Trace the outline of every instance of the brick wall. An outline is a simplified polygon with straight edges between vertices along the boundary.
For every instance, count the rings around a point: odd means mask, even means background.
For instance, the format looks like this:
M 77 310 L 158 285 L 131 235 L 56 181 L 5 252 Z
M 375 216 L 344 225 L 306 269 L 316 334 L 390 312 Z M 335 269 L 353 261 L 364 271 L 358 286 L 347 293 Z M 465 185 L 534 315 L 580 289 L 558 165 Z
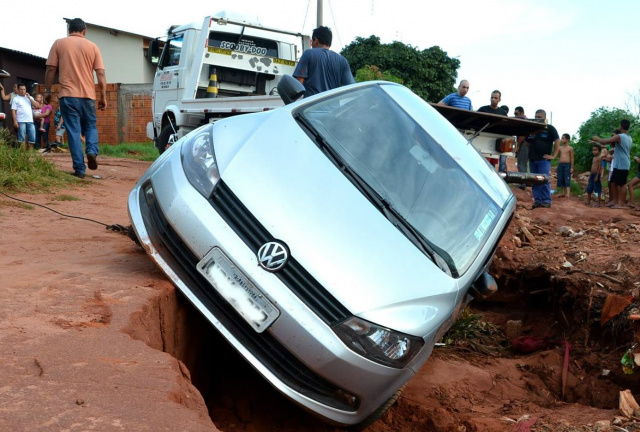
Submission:
M 97 125 L 100 144 L 117 144 L 123 142 L 146 142 L 150 141 L 146 136 L 146 124 L 152 120 L 152 111 L 151 84 L 107 84 L 107 107 L 104 111 L 96 109 Z M 52 115 L 49 141 L 55 141 L 55 130 L 53 126 L 53 117 Z M 59 93 L 60 86 L 56 84 L 52 89 L 54 97 Z M 44 93 L 44 85 L 39 85 L 37 91 Z M 55 98 L 52 98 L 52 107 L 56 109 Z M 96 94 L 100 93 L 96 84 Z
M 152 108 L 151 85 L 145 84 L 121 84 L 119 90 L 119 119 L 118 123 L 120 132 L 120 142 L 145 142 L 150 141 L 146 135 L 146 126 L 148 122 L 152 121 Z

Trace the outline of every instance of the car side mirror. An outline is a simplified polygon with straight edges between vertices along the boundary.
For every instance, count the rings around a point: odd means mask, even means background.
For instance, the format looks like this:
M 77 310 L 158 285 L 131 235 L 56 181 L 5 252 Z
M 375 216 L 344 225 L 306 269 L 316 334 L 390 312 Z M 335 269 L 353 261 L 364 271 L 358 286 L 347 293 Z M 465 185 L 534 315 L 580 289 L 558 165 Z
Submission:
M 279 94 L 285 105 L 287 105 L 297 100 L 304 94 L 305 90 L 303 85 L 295 78 L 290 75 L 283 75 L 277 85 L 278 94 Z

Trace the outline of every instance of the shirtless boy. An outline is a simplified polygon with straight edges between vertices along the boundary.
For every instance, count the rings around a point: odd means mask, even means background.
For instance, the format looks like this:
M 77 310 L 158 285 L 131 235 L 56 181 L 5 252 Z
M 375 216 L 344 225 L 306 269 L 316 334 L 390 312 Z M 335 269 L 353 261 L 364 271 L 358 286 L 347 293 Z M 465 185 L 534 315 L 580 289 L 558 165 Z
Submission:
M 563 192 L 557 197 L 570 197 L 571 179 L 574 166 L 574 153 L 573 148 L 568 144 L 570 139 L 570 135 L 566 133 L 562 135 L 559 146 L 557 146 L 552 156 L 545 155 L 543 157 L 549 160 L 552 160 L 559 156 L 559 162 L 557 168 L 557 189 Z
M 602 158 L 601 151 L 601 146 L 598 144 L 593 144 L 592 149 L 593 159 L 586 192 L 587 192 L 587 199 L 584 203 L 590 207 L 592 193 L 596 192 L 597 200 L 596 207 L 601 207 L 602 191 L 601 178 L 604 170 L 601 163 Z

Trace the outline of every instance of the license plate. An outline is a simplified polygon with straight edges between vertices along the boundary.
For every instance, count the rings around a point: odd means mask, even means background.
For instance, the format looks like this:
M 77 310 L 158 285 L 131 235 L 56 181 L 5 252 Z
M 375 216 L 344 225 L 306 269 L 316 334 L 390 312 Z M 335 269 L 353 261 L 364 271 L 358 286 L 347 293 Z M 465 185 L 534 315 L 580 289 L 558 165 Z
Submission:
M 278 317 L 280 312 L 269 300 L 218 248 L 213 248 L 200 262 L 196 268 L 208 279 L 217 291 L 258 333 L 262 332 L 272 324 Z

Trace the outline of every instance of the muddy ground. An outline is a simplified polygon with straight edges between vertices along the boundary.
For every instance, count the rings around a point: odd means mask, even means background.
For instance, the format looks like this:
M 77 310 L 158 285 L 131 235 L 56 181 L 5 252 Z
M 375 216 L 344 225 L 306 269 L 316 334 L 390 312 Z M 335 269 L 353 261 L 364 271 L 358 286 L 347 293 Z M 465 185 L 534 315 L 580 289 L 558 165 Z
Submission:
M 238 357 L 129 238 L 104 226 L 129 224 L 126 207 L 128 193 L 149 163 L 100 157 L 99 179 L 87 179 L 70 188 L 49 193 L 15 194 L 17 198 L 49 207 L 57 212 L 0 196 L 0 428 L 4 431 L 253 431 L 336 431 L 285 400 Z M 502 288 L 498 294 L 484 303 L 473 302 L 471 312 L 496 329 L 488 342 L 451 344 L 437 349 L 394 406 L 367 431 L 545 431 L 640 430 L 632 418 L 620 415 L 619 392 L 628 389 L 638 398 L 640 367 L 635 374 L 623 374 L 620 359 L 634 341 L 632 314 L 637 312 L 640 263 L 640 215 L 632 209 L 587 208 L 578 198 L 556 198 L 550 209 L 531 209 L 531 192 L 513 189 L 519 201 L 516 214 L 498 249 L 492 270 Z M 69 172 L 71 163 L 67 154 L 44 155 Z M 569 346 L 567 372 L 562 374 L 567 342 Z M 601 324 L 603 307 L 611 319 Z

